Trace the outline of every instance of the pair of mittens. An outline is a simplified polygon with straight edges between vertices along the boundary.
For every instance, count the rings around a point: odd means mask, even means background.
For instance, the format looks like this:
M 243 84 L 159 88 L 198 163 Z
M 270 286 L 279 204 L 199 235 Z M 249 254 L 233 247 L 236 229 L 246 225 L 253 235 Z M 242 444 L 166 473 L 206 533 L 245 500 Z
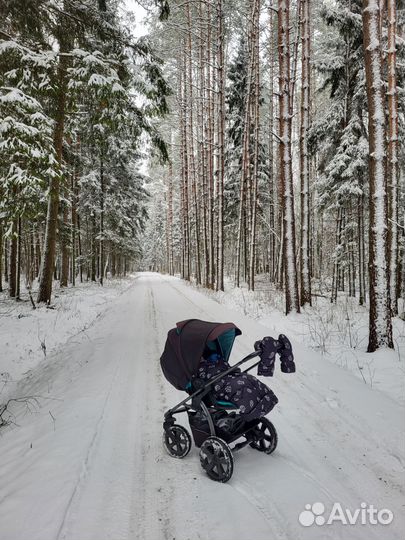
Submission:
M 255 342 L 254 346 L 255 350 L 260 351 L 260 358 L 261 360 L 258 366 L 258 370 L 257 372 L 259 376 L 273 376 L 274 372 L 274 367 L 276 355 L 279 349 L 280 345 L 277 340 L 270 336 L 265 336 L 262 340 Z
M 280 333 L 278 340 L 280 346 L 278 350 L 280 356 L 281 368 L 282 373 L 293 373 L 297 370 L 294 361 L 294 357 L 290 340 L 284 335 Z

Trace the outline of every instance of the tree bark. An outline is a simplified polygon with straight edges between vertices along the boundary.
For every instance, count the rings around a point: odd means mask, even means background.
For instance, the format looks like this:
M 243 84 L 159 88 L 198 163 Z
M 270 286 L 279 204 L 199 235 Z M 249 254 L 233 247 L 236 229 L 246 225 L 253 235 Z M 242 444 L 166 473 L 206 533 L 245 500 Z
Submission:
M 224 224 L 223 207 L 224 187 L 225 165 L 225 85 L 224 64 L 225 60 L 224 49 L 224 19 L 223 4 L 222 0 L 218 0 L 217 5 L 218 35 L 218 88 L 219 92 L 218 99 L 218 176 L 217 188 L 218 213 L 217 236 L 218 255 L 217 260 L 217 275 L 216 286 L 217 290 L 224 290 Z
M 60 239 L 61 253 L 61 264 L 60 287 L 68 287 L 69 265 L 69 251 L 68 232 L 67 234 L 68 226 L 68 210 L 67 203 L 65 200 L 62 205 L 62 225 L 59 232 Z
M 0 219 L 0 292 L 3 292 L 3 247 L 4 243 L 3 232 L 3 223 Z
M 253 20 L 253 45 L 252 49 L 253 61 L 253 71 L 254 83 L 253 92 L 254 98 L 252 103 L 254 144 L 253 142 L 253 173 L 251 177 L 251 185 L 252 189 L 251 196 L 251 211 L 249 249 L 249 274 L 248 289 L 254 290 L 256 266 L 256 238 L 258 183 L 259 145 L 260 119 L 259 111 L 260 95 L 259 37 L 260 7 L 260 0 L 256 0 L 254 5 Z
M 382 71 L 380 19 L 380 8 L 377 0 L 363 0 L 363 39 L 369 119 L 369 182 L 370 194 L 369 198 L 370 210 L 369 243 L 369 286 L 370 290 L 369 335 L 368 352 L 372 352 L 381 347 L 393 348 L 391 316 L 390 315 L 390 301 L 388 257 L 387 221 L 387 192 L 385 132 L 385 116 Z
M 15 299 L 16 295 L 17 286 L 16 281 L 17 249 L 17 235 L 18 225 L 17 223 L 18 219 L 14 217 L 12 224 L 11 236 L 10 247 L 9 275 L 9 296 Z
M 105 197 L 105 182 L 104 161 L 104 157 L 101 152 L 100 159 L 100 230 L 99 253 L 99 265 L 100 263 L 99 278 L 100 284 L 103 285 L 105 269 L 104 266 L 105 258 L 104 231 L 104 219 Z
M 308 131 L 310 127 L 310 112 L 311 98 L 310 91 L 311 87 L 310 76 L 310 0 L 301 0 L 302 8 L 302 23 L 301 40 L 302 45 L 301 52 L 302 56 L 301 63 L 301 105 L 300 148 L 301 218 L 300 250 L 301 260 L 300 278 L 301 286 L 300 296 L 301 306 L 303 306 L 307 303 L 311 306 L 310 249 L 310 195 L 309 191 L 310 173 L 310 162 L 308 152 Z
M 291 87 L 290 76 L 290 46 L 289 15 L 290 11 L 289 0 L 278 0 L 278 40 L 279 62 L 279 182 L 281 187 L 283 210 L 283 243 L 284 277 L 286 301 L 286 314 L 292 311 L 300 312 L 300 306 L 298 290 L 296 255 L 295 222 L 293 191 L 292 158 L 291 148 L 292 118 L 290 110 L 290 91 Z
M 16 273 L 16 291 L 15 296 L 16 300 L 20 300 L 21 290 L 21 274 L 22 252 L 22 221 L 20 215 L 17 220 L 17 250 Z
M 398 272 L 398 181 L 399 174 L 398 159 L 398 98 L 396 68 L 396 0 L 387 0 L 388 32 L 388 89 L 387 93 L 388 97 L 388 159 L 387 163 L 388 193 L 389 216 L 388 229 L 389 259 L 390 298 L 392 315 L 398 314 L 397 290 Z

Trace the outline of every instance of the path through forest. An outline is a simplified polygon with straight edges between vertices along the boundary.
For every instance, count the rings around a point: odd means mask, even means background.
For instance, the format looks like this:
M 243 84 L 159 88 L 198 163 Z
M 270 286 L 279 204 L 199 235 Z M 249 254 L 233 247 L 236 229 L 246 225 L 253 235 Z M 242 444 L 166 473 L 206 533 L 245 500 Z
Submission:
M 45 360 L 17 385 L 19 395 L 40 395 L 41 406 L 35 415 L 20 413 L 16 419 L 19 426 L 1 433 L 2 459 L 0 465 L 0 539 L 5 540 L 104 540 L 108 539 L 171 540 L 245 540 L 338 538 L 395 540 L 403 537 L 404 519 L 402 409 L 387 396 L 365 385 L 355 375 L 296 345 L 297 374 L 281 374 L 278 368 L 274 378 L 266 381 L 279 397 L 279 404 L 270 415 L 279 432 L 279 447 L 273 456 L 265 456 L 247 447 L 236 456 L 234 476 L 227 485 L 213 483 L 202 473 L 196 448 L 183 460 L 172 459 L 163 450 L 161 440 L 163 411 L 184 397 L 163 379 L 158 361 L 169 329 L 179 320 L 190 318 L 235 322 L 244 331 L 234 347 L 233 361 L 251 351 L 253 342 L 267 333 L 263 326 L 225 308 L 176 279 L 150 273 L 138 274 L 133 284 L 89 330 L 80 343 L 72 340 L 61 350 Z M 297 519 L 307 503 L 322 502 L 326 507 L 325 517 L 335 501 L 354 511 L 363 501 L 380 509 L 388 508 L 395 514 L 391 525 L 330 525 L 303 527 Z

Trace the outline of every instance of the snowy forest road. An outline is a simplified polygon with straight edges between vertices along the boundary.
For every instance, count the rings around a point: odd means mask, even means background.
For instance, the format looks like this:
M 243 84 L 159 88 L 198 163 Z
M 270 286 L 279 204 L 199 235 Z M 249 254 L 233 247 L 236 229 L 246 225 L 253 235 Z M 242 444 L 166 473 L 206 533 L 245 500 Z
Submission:
M 19 395 L 41 395 L 41 406 L 35 415 L 21 413 L 16 419 L 19 426 L 3 432 L 0 471 L 0 540 L 7 540 L 163 540 L 257 540 L 308 539 L 395 540 L 404 537 L 404 510 L 403 473 L 404 467 L 402 409 L 389 397 L 365 385 L 351 373 L 302 348 L 291 336 L 296 354 L 297 374 L 280 374 L 278 367 L 273 379 L 264 380 L 279 397 L 279 403 L 270 416 L 279 433 L 279 447 L 273 455 L 267 456 L 246 448 L 236 455 L 234 475 L 229 483 L 222 485 L 209 480 L 200 468 L 198 450 L 194 447 L 184 460 L 173 459 L 166 454 L 161 443 L 163 412 L 184 397 L 164 380 L 159 363 L 167 332 L 179 320 L 190 318 L 235 322 L 244 332 L 236 341 L 232 357 L 234 361 L 251 351 L 254 341 L 270 333 L 278 333 L 224 307 L 176 279 L 150 273 L 138 274 L 133 284 L 86 333 L 82 340 L 73 340 L 21 380 L 18 386 Z M 335 502 L 354 512 L 364 502 L 379 509 L 387 508 L 395 514 L 392 523 L 384 525 L 334 523 L 304 527 L 297 520 L 306 503 L 323 502 L 326 518 Z

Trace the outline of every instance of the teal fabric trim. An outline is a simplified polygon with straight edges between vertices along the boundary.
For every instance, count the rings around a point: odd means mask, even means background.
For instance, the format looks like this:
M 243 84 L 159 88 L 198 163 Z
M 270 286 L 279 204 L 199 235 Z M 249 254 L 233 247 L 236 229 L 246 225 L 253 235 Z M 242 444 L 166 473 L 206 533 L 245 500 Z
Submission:
M 217 346 L 215 341 L 207 341 L 206 343 L 206 347 L 211 351 L 216 352 L 217 350 Z
M 218 341 L 221 349 L 222 354 L 226 362 L 227 361 L 228 361 L 232 348 L 235 338 L 235 329 L 230 329 L 225 332 L 218 337 Z
M 216 401 L 216 405 L 217 404 L 221 406 L 227 406 L 231 407 L 238 408 L 234 403 L 226 401 L 218 400 L 220 401 Z

